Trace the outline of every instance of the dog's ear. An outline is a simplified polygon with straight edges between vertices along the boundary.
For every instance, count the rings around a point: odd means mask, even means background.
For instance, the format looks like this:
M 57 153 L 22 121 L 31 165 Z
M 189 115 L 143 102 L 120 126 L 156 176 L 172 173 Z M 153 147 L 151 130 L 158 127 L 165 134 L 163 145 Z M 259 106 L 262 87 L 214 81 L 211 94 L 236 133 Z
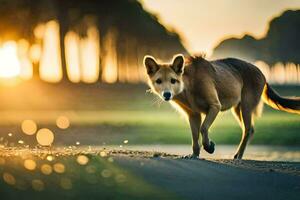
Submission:
M 159 65 L 157 64 L 155 60 L 152 56 L 146 55 L 144 58 L 144 62 L 143 60 L 144 66 L 145 66 L 147 70 L 147 74 L 150 76 L 154 75 L 159 69 Z
M 184 69 L 184 56 L 181 54 L 176 55 L 174 56 L 171 68 L 173 69 L 175 73 L 179 75 L 183 73 Z

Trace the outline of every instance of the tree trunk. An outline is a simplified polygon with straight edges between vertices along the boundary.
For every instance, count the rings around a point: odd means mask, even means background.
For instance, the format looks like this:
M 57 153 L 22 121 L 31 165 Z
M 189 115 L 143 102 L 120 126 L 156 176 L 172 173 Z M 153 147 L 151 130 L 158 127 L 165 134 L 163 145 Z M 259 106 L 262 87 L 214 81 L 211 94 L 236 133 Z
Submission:
M 37 63 L 33 63 L 33 74 L 32 78 L 36 80 L 39 80 L 40 79 L 40 75 L 39 64 L 37 61 Z
M 65 37 L 67 31 L 66 26 L 63 21 L 63 19 L 61 20 L 59 20 L 60 26 L 60 51 L 61 57 L 62 73 L 62 81 L 67 81 L 68 79 L 67 68 L 66 64 L 65 51 L 64 36 Z
M 68 30 L 68 18 L 66 10 L 67 10 L 65 4 L 64 6 L 64 1 L 57 0 L 56 3 L 57 17 L 59 25 L 60 47 L 61 62 L 62 70 L 62 81 L 67 81 L 68 79 L 67 68 L 66 64 L 65 51 L 64 39 L 66 34 Z

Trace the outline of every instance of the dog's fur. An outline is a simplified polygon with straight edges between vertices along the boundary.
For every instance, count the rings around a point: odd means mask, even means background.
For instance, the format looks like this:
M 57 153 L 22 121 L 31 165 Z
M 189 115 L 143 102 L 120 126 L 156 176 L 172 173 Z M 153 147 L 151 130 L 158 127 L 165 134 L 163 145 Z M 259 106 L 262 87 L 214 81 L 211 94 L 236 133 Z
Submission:
M 262 109 L 261 98 L 269 105 L 273 108 L 293 113 L 300 114 L 300 98 L 288 98 L 280 97 L 268 84 L 263 74 L 256 66 L 241 60 L 233 58 L 229 58 L 213 61 L 209 61 L 202 57 L 189 57 L 186 63 L 183 55 L 176 55 L 173 59 L 172 63 L 166 64 L 158 63 L 152 56 L 145 56 L 144 60 L 144 64 L 147 70 L 149 81 L 148 81 L 152 91 L 165 100 L 180 107 L 187 114 L 192 134 L 192 145 L 193 151 L 192 158 L 198 157 L 200 152 L 199 139 L 199 133 L 201 133 L 203 148 L 210 153 L 214 153 L 214 143 L 209 139 L 208 134 L 209 129 L 220 111 L 224 111 L 231 108 L 243 131 L 243 135 L 240 143 L 234 158 L 241 159 L 244 153 L 248 141 L 254 133 L 253 118 L 255 114 L 259 115 Z M 206 115 L 202 123 L 201 114 Z

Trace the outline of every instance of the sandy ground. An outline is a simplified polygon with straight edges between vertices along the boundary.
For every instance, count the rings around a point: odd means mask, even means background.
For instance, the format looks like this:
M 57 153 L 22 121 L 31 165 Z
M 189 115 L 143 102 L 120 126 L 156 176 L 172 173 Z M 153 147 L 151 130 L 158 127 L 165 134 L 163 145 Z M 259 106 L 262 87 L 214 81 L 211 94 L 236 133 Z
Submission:
M 67 172 L 71 168 L 77 167 L 72 160 L 77 156 L 83 154 L 90 158 L 92 165 L 100 167 L 100 162 L 96 158 L 106 159 L 113 158 L 113 166 L 118 168 L 134 176 L 134 180 L 139 179 L 143 183 L 151 186 L 156 191 L 160 191 L 151 198 L 153 193 L 145 193 L 145 199 L 189 199 L 193 200 L 244 199 L 270 199 L 274 200 L 281 199 L 299 199 L 300 193 L 300 162 L 285 162 L 265 161 L 243 160 L 237 161 L 226 159 L 223 160 L 201 159 L 194 160 L 181 158 L 181 156 L 158 152 L 137 151 L 123 150 L 99 149 L 82 149 L 78 148 L 72 149 L 64 148 L 66 149 L 52 150 L 51 154 L 56 156 L 57 161 L 62 158 L 70 163 L 74 163 L 70 166 L 66 165 Z M 105 185 L 100 185 L 88 186 L 81 178 L 86 176 L 80 175 L 78 180 L 73 179 L 79 183 L 79 188 L 85 187 L 83 192 L 93 193 L 93 199 L 127 199 L 138 199 L 142 198 L 134 193 L 140 190 L 138 183 L 123 183 L 131 189 L 131 193 L 121 192 L 116 197 L 116 192 L 106 190 L 97 192 L 97 187 L 102 187 Z M 17 156 L 22 157 L 29 153 L 37 159 L 45 159 L 45 155 L 49 155 L 49 151 L 21 149 L 5 149 L 0 152 L 2 157 L 9 163 L 9 159 Z M 66 191 L 62 191 L 55 189 L 60 196 L 56 199 L 81 199 L 76 191 L 73 191 L 73 196 L 65 197 Z M 41 192 L 33 192 L 34 199 L 39 199 L 46 195 L 54 193 L 46 189 Z M 12 197 L 11 193 L 23 195 L 22 191 L 3 188 L 6 193 L 4 197 Z M 31 197 L 32 194 L 24 193 Z M 103 197 L 105 191 L 107 196 Z M 4 169 L 9 170 L 8 166 Z
M 221 159 L 207 159 L 201 158 L 194 161 L 205 162 L 227 165 L 233 167 L 258 171 L 263 172 L 278 172 L 298 176 L 300 176 L 300 162 L 289 162 L 271 161 L 267 161 L 245 160 L 222 159 Z M 168 159 L 175 160 L 179 162 L 184 161 L 191 161 L 190 159 L 186 159 L 180 155 L 171 154 L 160 152 L 145 151 L 127 150 L 108 150 L 109 154 L 113 155 L 117 157 L 129 157 L 138 159 L 139 158 L 146 158 L 151 159 L 160 158 L 163 162 L 163 160 Z

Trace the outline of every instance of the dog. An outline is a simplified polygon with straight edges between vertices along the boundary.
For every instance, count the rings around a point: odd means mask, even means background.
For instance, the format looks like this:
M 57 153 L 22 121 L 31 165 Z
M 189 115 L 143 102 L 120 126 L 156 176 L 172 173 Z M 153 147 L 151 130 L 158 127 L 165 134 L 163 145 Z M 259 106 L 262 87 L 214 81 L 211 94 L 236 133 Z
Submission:
M 192 147 L 193 153 L 188 157 L 193 158 L 199 158 L 200 151 L 199 138 L 201 132 L 202 142 L 204 150 L 211 154 L 215 151 L 215 145 L 213 141 L 209 139 L 208 133 L 209 129 L 216 118 L 219 112 L 230 109 L 241 126 L 243 133 L 240 143 L 233 159 L 242 159 L 245 150 L 248 142 L 254 133 L 254 115 L 261 115 L 263 102 L 275 109 L 293 113 L 300 114 L 300 97 L 292 98 L 282 97 L 273 90 L 270 85 L 266 82 L 266 78 L 258 68 L 252 64 L 242 60 L 234 58 L 228 58 L 210 61 L 206 60 L 203 56 L 187 57 L 186 62 L 183 55 L 179 54 L 174 56 L 171 63 L 161 63 L 156 61 L 154 57 L 148 55 L 144 57 L 143 63 L 146 68 L 149 86 L 153 92 L 165 101 L 169 102 L 174 106 L 180 108 L 187 116 L 192 134 Z M 200 115 L 205 115 L 203 122 Z

